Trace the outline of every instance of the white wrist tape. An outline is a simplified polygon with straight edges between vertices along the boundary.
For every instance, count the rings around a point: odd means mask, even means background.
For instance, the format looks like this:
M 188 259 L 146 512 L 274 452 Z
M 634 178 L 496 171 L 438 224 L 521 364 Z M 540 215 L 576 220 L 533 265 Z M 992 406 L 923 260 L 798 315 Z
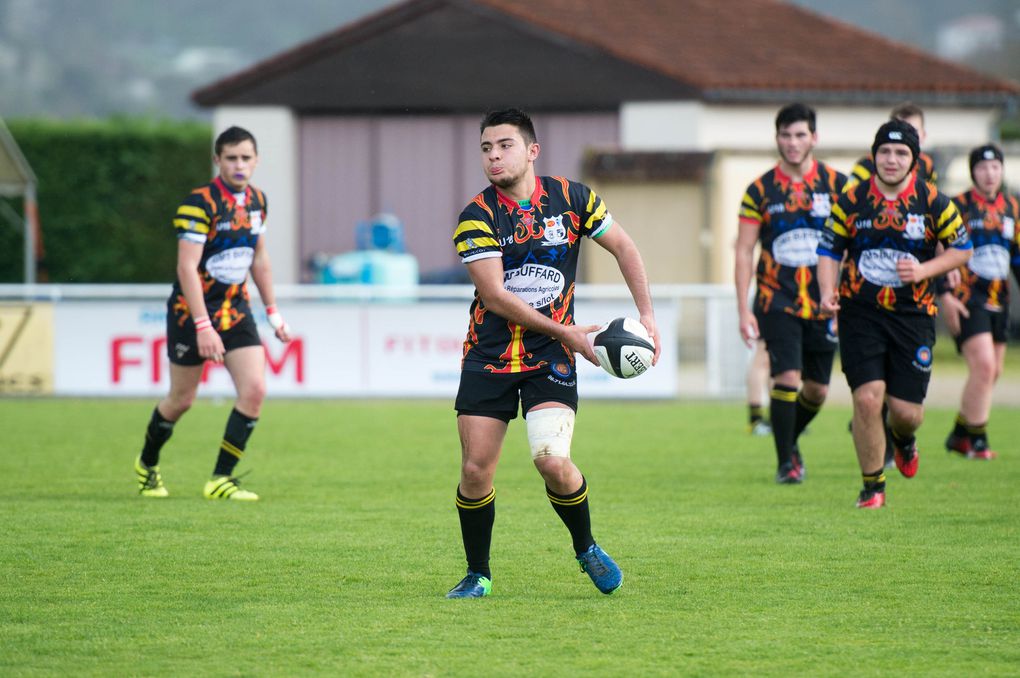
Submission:
M 528 412 L 526 416 L 526 423 L 532 458 L 551 456 L 569 458 L 575 418 L 575 413 L 572 409 L 565 407 L 552 407 Z
M 274 330 L 278 330 L 285 325 L 282 315 L 279 313 L 275 305 L 266 306 L 267 318 L 268 322 Z

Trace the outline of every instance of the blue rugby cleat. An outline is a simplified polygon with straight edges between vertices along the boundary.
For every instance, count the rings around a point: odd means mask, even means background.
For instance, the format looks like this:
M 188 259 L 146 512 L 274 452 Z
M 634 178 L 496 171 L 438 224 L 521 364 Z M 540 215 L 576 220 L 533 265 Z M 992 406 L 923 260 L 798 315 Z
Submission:
M 612 558 L 596 544 L 594 544 L 577 558 L 581 571 L 587 574 L 598 589 L 605 594 L 612 594 L 622 585 L 623 579 L 622 571 Z
M 488 596 L 490 593 L 492 584 L 490 579 L 480 574 L 472 572 L 469 570 L 464 578 L 452 589 L 446 594 L 446 598 L 450 599 L 461 598 L 478 598 Z

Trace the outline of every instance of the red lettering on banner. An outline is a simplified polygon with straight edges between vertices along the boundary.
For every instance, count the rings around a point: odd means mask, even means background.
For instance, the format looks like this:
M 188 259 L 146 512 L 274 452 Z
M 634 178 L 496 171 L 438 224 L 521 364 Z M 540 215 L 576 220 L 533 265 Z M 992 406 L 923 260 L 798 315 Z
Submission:
M 162 382 L 165 369 L 164 365 L 168 362 L 165 336 L 149 339 L 136 335 L 114 336 L 110 344 L 111 383 L 118 384 L 122 382 L 127 370 L 135 367 L 144 369 L 148 368 L 149 378 L 154 385 Z M 269 345 L 263 342 L 267 365 L 271 374 L 280 376 L 291 362 L 294 367 L 294 383 L 303 384 L 305 380 L 304 369 L 304 348 L 302 339 L 294 339 L 285 345 L 278 359 L 274 358 Z M 222 363 L 206 361 L 203 367 L 201 382 L 206 384 L 212 370 L 224 367 Z M 131 346 L 143 347 L 147 342 L 148 350 L 143 349 L 135 353 L 130 351 Z M 145 364 L 146 358 L 150 364 Z
M 300 339 L 292 339 L 289 343 L 285 345 L 284 351 L 279 361 L 275 361 L 272 356 L 268 346 L 264 344 L 266 351 L 266 359 L 271 373 L 275 375 L 281 374 L 288 360 L 292 358 L 295 364 L 295 379 L 296 383 L 300 384 L 304 383 L 303 341 Z
M 121 353 L 125 345 L 143 344 L 143 338 L 139 336 L 126 336 L 124 337 L 115 337 L 111 343 L 111 356 L 112 378 L 113 383 L 120 383 L 121 379 L 122 369 L 129 366 L 139 366 L 143 364 L 141 358 L 130 358 L 126 357 Z
M 165 348 L 167 343 L 165 337 L 160 337 L 152 342 L 151 348 L 152 372 L 151 378 L 153 383 L 159 383 L 161 379 L 164 360 L 166 356 Z
M 453 337 L 444 337 L 439 340 L 439 344 L 438 348 L 440 352 L 460 354 L 463 350 L 463 338 Z
M 450 353 L 461 354 L 463 347 L 463 338 L 444 336 L 437 337 L 432 335 L 422 334 L 424 335 L 404 335 L 400 336 L 390 335 L 386 336 L 383 341 L 385 353 L 396 353 L 401 352 L 411 354 Z

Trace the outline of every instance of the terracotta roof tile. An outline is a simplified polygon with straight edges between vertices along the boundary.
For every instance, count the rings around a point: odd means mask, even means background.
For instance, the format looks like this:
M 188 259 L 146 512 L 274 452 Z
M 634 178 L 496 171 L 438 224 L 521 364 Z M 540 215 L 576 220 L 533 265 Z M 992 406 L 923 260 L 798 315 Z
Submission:
M 1020 93 L 1019 84 L 986 76 L 845 23 L 778 0 L 534 0 L 472 0 L 477 3 L 587 43 L 703 90 L 740 89 L 860 90 L 865 89 L 980 91 Z
M 457 37 L 422 35 L 414 29 L 419 24 L 434 28 L 444 22 L 471 27 L 478 33 L 509 18 L 507 33 L 536 37 L 533 49 L 552 56 L 559 54 L 576 69 L 597 66 L 623 79 L 618 96 L 622 100 L 692 96 L 714 101 L 777 100 L 792 96 L 850 102 L 877 97 L 909 96 L 925 103 L 932 101 L 998 103 L 1020 96 L 1019 83 L 988 76 L 780 0 L 408 0 L 307 42 L 193 93 L 193 98 L 202 105 L 229 103 L 288 103 L 302 92 L 334 85 L 343 91 L 345 73 L 362 73 L 348 83 L 368 91 L 402 86 L 386 72 L 370 74 L 357 50 L 374 46 L 405 60 L 393 67 L 418 71 L 435 82 L 452 77 L 476 79 L 465 71 L 464 55 L 451 44 Z M 477 53 L 467 65 L 485 73 L 497 71 L 512 54 Z M 308 100 L 291 104 L 307 109 L 345 107 L 344 101 Z M 567 95 L 565 100 L 583 106 L 593 103 Z M 421 59 L 431 44 L 434 60 Z M 481 36 L 473 35 L 467 44 L 477 46 Z M 408 55 L 412 41 L 419 52 Z M 602 96 L 599 106 L 613 105 Z M 526 81 L 531 73 L 522 73 L 518 79 Z M 303 73 L 308 81 L 295 81 Z

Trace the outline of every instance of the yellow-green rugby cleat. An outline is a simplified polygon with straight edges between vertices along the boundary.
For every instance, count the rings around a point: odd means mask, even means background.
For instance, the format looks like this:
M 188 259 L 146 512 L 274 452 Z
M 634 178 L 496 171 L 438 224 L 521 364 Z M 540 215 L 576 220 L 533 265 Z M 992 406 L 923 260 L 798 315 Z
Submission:
M 136 460 L 135 467 L 136 476 L 139 487 L 139 494 L 144 497 L 161 498 L 169 497 L 168 491 L 164 485 L 158 466 L 149 467 L 144 464 L 140 458 Z
M 205 485 L 203 491 L 203 495 L 208 499 L 219 499 L 241 501 L 256 501 L 260 498 L 256 493 L 246 490 L 240 488 L 238 478 L 227 476 L 217 476 L 208 481 Z

